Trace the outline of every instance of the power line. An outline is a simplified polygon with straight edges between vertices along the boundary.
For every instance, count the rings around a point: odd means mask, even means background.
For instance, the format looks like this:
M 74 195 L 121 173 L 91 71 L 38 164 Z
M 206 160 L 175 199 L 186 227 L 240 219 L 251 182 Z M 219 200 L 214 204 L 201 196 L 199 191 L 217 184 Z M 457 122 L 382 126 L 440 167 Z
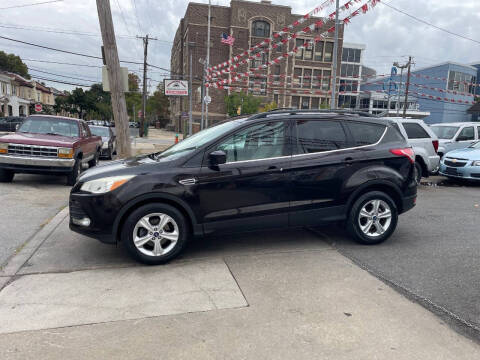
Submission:
M 125 25 L 126 29 L 129 34 L 131 34 L 130 28 L 129 27 L 126 21 L 123 11 L 122 6 L 121 8 L 120 4 L 118 0 L 115 0 L 120 11 L 120 14 L 122 18 Z
M 382 4 L 390 8 L 407 16 L 416 20 L 417 21 L 437 29 L 438 30 L 448 33 L 448 34 L 456 36 L 460 38 L 474 42 L 480 45 L 480 41 L 476 40 L 460 34 L 455 33 L 449 30 L 442 28 L 431 23 L 425 20 L 419 18 L 406 12 L 391 5 L 383 2 L 379 2 Z
M 42 80 L 47 81 L 64 84 L 76 86 L 85 87 L 91 87 L 91 85 L 87 85 L 74 83 L 67 82 L 51 79 L 46 78 L 38 76 L 32 76 L 32 78 Z
M 135 0 L 130 0 L 134 7 L 134 12 L 136 19 L 138 29 L 141 33 L 145 33 L 142 28 L 139 21 L 138 12 Z
M 12 6 L 0 8 L 0 10 L 10 9 L 17 8 L 27 7 L 32 6 L 44 4 L 51 3 L 59 2 L 63 2 L 65 0 L 50 0 L 52 1 L 48 1 L 42 2 L 34 3 L 19 5 Z
M 78 53 L 60 49 L 54 48 L 36 44 L 23 41 L 6 37 L 0 35 L 0 39 L 4 39 L 15 42 L 22 43 L 28 45 L 45 49 L 64 53 L 80 56 L 97 59 L 102 59 L 102 57 L 95 56 L 86 54 Z M 125 63 L 136 64 L 141 65 L 144 63 L 131 61 L 126 61 L 120 60 L 120 62 Z
M 76 80 L 86 81 L 95 82 L 100 82 L 100 80 L 87 79 L 83 78 L 72 77 L 70 76 L 53 73 L 41 70 L 38 70 L 33 68 L 29 68 L 29 70 L 38 72 L 51 75 L 68 78 Z
M 61 62 L 49 61 L 45 60 L 29 59 L 22 59 L 22 61 L 27 61 L 45 63 L 58 64 L 65 65 L 78 66 L 85 67 L 98 68 L 102 68 L 102 66 L 93 65 L 83 64 L 69 63 Z

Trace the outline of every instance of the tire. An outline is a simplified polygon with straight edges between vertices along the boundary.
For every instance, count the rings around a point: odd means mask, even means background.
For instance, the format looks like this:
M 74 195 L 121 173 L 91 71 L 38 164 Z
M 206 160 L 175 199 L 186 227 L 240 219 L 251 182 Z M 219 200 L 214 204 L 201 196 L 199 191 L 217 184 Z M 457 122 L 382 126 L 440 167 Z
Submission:
M 372 191 L 360 196 L 351 207 L 347 224 L 347 230 L 355 241 L 361 244 L 368 245 L 372 245 L 381 243 L 388 239 L 396 229 L 398 218 L 398 211 L 394 201 L 386 193 L 379 191 Z M 380 218 L 376 216 L 382 215 L 386 216 L 386 210 L 390 209 L 390 218 L 386 217 Z M 376 213 L 374 207 L 377 201 L 379 205 Z M 386 227 L 383 232 L 376 226 Z M 367 226 L 371 222 L 370 228 L 366 228 L 361 225 Z M 369 212 L 369 216 L 364 216 Z
M 68 186 L 72 186 L 76 184 L 77 179 L 81 172 L 81 163 L 80 159 L 76 159 L 74 166 L 72 169 L 72 170 L 67 176 L 67 184 Z
M 7 183 L 12 182 L 14 177 L 15 172 L 8 170 L 0 169 L 0 182 Z
M 112 160 L 112 157 L 113 151 L 110 147 L 107 153 L 106 157 L 108 160 Z
M 419 185 L 423 176 L 423 169 L 420 163 L 419 162 L 415 162 L 414 167 L 414 179 L 417 185 Z
M 91 168 L 97 165 L 99 161 L 100 156 L 100 152 L 101 151 L 97 150 L 93 159 L 88 162 L 89 168 Z
M 156 265 L 163 264 L 178 256 L 185 246 L 187 242 L 190 232 L 185 217 L 175 208 L 166 204 L 156 203 L 142 206 L 131 213 L 126 220 L 121 231 L 121 241 L 131 256 L 136 260 L 144 264 L 151 265 Z M 157 226 L 164 220 L 167 221 L 162 230 Z M 168 234 L 172 239 L 163 238 L 161 234 Z M 137 237 L 137 245 L 135 244 L 134 237 Z M 164 218 L 165 214 L 168 218 Z

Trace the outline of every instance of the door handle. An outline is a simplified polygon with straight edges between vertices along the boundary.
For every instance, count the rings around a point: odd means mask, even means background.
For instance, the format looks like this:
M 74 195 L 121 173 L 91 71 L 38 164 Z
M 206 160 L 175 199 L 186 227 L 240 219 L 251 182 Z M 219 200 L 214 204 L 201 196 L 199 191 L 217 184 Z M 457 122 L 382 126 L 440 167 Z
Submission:
M 267 170 L 268 172 L 273 173 L 278 172 L 282 172 L 283 170 L 283 168 L 278 168 L 277 166 L 271 165 L 273 166 L 269 166 Z
M 345 158 L 344 161 L 345 165 L 349 166 L 353 164 L 353 158 L 349 157 Z

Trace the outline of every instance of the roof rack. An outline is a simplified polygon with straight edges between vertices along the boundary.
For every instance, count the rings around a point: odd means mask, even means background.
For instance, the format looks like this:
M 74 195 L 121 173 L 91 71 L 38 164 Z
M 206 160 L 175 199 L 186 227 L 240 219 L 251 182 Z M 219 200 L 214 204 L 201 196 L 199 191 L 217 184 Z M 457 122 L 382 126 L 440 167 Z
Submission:
M 301 109 L 285 108 L 283 109 L 277 109 L 266 112 L 261 113 L 252 115 L 249 119 L 250 120 L 269 117 L 267 116 L 272 115 L 278 115 L 282 114 L 295 115 L 301 114 L 322 113 L 327 113 L 350 114 L 354 114 L 360 116 L 378 118 L 379 116 L 362 111 L 350 109 Z

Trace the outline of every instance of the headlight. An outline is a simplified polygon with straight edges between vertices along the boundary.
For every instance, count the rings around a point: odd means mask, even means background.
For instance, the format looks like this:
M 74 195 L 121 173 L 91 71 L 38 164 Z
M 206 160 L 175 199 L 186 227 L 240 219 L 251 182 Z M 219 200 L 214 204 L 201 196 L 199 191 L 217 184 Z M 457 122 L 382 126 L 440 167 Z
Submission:
M 473 161 L 473 164 L 471 165 L 476 166 L 480 166 L 480 161 Z
M 6 143 L 0 143 L 0 153 L 4 153 L 4 154 L 8 153 L 8 145 L 10 144 Z
M 89 192 L 95 194 L 99 194 L 106 193 L 112 191 L 117 188 L 118 188 L 127 182 L 135 176 L 133 175 L 127 175 L 125 176 L 120 176 L 108 177 L 94 180 L 85 182 L 81 187 L 81 191 Z
M 58 151 L 58 157 L 61 158 L 73 158 L 73 148 L 59 148 Z
M 109 143 L 107 142 L 103 142 L 102 147 L 103 149 L 107 149 L 109 147 Z

